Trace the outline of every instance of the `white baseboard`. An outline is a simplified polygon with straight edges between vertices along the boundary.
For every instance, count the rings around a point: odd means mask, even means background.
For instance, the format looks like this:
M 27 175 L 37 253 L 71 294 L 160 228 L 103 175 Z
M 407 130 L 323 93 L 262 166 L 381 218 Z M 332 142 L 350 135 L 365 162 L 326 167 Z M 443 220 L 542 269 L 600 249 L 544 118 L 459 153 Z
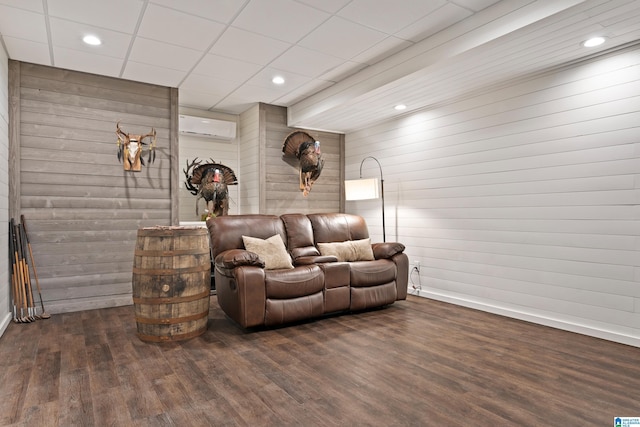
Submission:
M 475 309 L 512 318 L 555 328 L 611 341 L 636 347 L 640 347 L 640 337 L 628 335 L 620 332 L 607 330 L 590 325 L 582 324 L 571 319 L 552 318 L 539 313 L 529 312 L 512 307 L 490 304 L 484 301 L 475 300 L 458 296 L 422 290 L 418 291 L 410 289 L 408 294 L 449 303 Z
M 0 336 L 2 336 L 10 323 L 11 323 L 13 316 L 12 317 L 12 312 L 8 312 L 0 322 Z

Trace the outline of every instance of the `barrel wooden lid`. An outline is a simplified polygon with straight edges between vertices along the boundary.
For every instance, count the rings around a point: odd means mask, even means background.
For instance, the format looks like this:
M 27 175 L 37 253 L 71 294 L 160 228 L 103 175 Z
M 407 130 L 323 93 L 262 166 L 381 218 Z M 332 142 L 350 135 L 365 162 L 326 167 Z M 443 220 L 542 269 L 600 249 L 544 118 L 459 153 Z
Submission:
M 205 228 L 194 226 L 154 226 L 152 227 L 147 227 L 139 228 L 137 232 L 138 237 L 148 236 L 149 237 L 176 236 L 198 236 L 208 234 L 207 228 Z

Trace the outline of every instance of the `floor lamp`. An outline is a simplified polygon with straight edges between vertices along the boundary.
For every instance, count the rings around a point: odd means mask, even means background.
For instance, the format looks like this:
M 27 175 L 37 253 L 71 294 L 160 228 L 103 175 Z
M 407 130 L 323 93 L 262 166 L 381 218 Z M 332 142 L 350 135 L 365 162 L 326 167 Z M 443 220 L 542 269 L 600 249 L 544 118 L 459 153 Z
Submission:
M 382 220 L 383 242 L 386 242 L 385 214 L 384 197 L 384 182 L 382 170 L 380 163 L 375 157 L 369 156 L 363 159 L 360 165 L 360 179 L 354 180 L 345 180 L 345 200 L 357 200 L 376 199 L 381 197 L 382 201 Z M 362 179 L 362 166 L 365 160 L 372 159 L 377 163 L 380 171 L 380 187 L 378 185 L 378 181 L 376 178 L 366 179 Z M 381 192 L 378 192 L 379 187 Z

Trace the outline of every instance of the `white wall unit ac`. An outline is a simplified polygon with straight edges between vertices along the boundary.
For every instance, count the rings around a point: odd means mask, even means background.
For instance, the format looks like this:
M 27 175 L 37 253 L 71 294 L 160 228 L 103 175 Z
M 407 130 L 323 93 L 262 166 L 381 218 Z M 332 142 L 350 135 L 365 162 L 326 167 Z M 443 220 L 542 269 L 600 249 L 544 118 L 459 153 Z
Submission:
M 203 137 L 215 138 L 227 140 L 233 140 L 236 136 L 236 123 L 232 121 L 228 121 L 210 118 L 199 117 L 184 115 L 179 115 L 179 132 L 184 135 Z

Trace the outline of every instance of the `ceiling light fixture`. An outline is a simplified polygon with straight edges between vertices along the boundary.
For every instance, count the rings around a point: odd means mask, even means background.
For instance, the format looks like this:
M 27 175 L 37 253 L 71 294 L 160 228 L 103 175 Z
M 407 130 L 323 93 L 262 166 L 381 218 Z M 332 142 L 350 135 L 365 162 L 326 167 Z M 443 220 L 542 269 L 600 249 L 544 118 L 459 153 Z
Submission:
M 407 106 L 403 104 L 399 104 L 394 107 L 395 110 L 400 111 L 404 110 L 408 107 Z
M 84 43 L 94 46 L 101 45 L 102 42 L 101 41 L 97 36 L 91 35 L 87 35 L 82 38 Z
M 606 38 L 599 36 L 596 37 L 593 37 L 583 42 L 582 45 L 585 47 L 593 47 L 598 46 L 604 43 Z
M 285 80 L 284 78 L 280 76 L 277 76 L 272 79 L 272 81 L 273 83 L 279 85 L 284 84 Z

